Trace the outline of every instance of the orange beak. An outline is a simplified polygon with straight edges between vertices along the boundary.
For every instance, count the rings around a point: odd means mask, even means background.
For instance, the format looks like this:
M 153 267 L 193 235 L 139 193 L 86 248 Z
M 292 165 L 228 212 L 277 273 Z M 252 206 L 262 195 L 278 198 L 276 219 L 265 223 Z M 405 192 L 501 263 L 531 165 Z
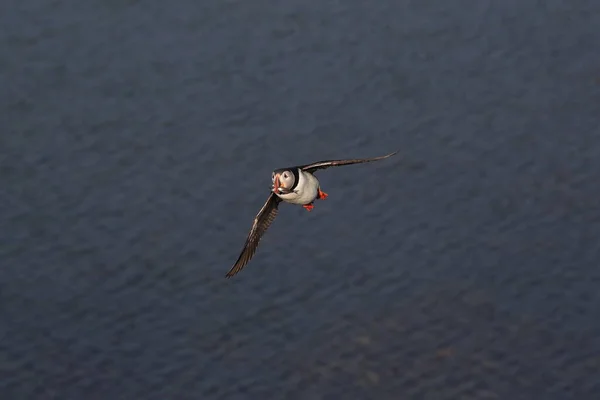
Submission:
M 275 177 L 273 185 L 273 191 L 274 193 L 278 193 L 279 189 L 281 185 L 280 184 L 279 174 L 278 173 Z

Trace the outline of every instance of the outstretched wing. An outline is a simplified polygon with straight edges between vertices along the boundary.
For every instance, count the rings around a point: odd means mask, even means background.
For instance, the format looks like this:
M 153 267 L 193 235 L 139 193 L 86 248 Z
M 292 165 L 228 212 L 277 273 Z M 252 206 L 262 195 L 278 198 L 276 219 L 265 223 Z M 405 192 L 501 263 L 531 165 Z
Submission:
M 396 151 L 387 155 L 378 157 L 361 159 L 332 160 L 321 161 L 299 167 L 304 171 L 311 172 L 311 173 L 317 170 L 337 166 L 349 165 L 354 164 L 370 162 L 385 159 L 394 155 L 399 151 Z
M 254 255 L 261 239 L 277 215 L 279 203 L 281 202 L 280 198 L 273 193 L 271 193 L 269 197 L 255 218 L 253 225 L 247 238 L 243 249 L 237 260 L 231 269 L 225 276 L 229 278 L 236 274 L 246 266 L 246 265 Z

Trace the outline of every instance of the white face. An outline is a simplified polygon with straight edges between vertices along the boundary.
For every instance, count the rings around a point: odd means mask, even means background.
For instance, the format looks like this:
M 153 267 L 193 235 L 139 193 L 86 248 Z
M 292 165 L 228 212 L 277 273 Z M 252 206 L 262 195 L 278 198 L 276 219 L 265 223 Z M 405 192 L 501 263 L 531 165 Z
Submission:
M 290 190 L 293 187 L 295 180 L 294 174 L 290 171 L 286 170 L 279 173 L 272 173 L 273 191 L 276 192 L 282 191 L 280 189 Z

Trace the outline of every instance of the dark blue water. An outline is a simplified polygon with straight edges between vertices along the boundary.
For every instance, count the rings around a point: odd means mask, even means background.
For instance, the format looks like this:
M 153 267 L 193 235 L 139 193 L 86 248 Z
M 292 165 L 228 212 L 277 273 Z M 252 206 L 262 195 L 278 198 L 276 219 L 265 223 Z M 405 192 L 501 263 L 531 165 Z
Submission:
M 600 388 L 600 81 L 600 4 L 596 1 L 380 1 L 376 2 L 236 1 L 7 1 L 0 12 L 0 398 L 5 399 L 251 399 L 596 399 Z M 329 198 L 310 212 L 285 204 L 250 265 L 231 281 L 223 277 L 237 257 L 255 215 L 267 197 L 272 169 L 330 158 L 377 156 L 399 148 L 400 155 L 382 162 L 323 171 L 318 175 Z

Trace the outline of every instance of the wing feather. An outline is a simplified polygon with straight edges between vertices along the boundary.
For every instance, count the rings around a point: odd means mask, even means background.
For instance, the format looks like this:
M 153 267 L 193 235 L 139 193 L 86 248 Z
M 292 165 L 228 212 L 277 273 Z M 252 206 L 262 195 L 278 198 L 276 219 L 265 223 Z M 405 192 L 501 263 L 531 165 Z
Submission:
M 246 240 L 245 244 L 237 260 L 226 276 L 228 278 L 232 277 L 245 267 L 254 255 L 257 249 L 259 243 L 262 237 L 270 226 L 278 213 L 278 207 L 281 199 L 272 192 L 269 197 L 255 218 L 253 225 Z
M 389 154 L 388 155 L 370 158 L 358 159 L 332 160 L 320 161 L 299 167 L 304 171 L 311 172 L 321 169 L 325 169 L 330 167 L 348 165 L 375 161 L 385 159 L 394 155 L 399 151 L 394 152 Z

